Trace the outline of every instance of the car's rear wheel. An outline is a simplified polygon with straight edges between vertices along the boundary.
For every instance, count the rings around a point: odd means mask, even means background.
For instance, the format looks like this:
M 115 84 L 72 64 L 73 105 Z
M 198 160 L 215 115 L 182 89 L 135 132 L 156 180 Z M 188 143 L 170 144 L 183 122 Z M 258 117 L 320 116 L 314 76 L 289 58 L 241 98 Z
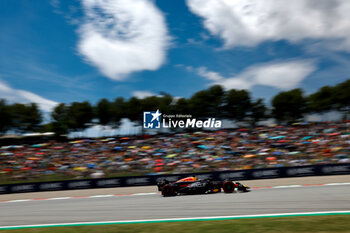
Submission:
M 235 188 L 235 186 L 232 181 L 226 181 L 225 183 L 224 181 L 223 188 L 224 192 L 227 193 L 233 193 Z
M 164 187 L 163 185 L 162 191 L 162 195 L 165 197 L 174 196 L 174 191 L 172 186 L 170 185 L 165 185 Z

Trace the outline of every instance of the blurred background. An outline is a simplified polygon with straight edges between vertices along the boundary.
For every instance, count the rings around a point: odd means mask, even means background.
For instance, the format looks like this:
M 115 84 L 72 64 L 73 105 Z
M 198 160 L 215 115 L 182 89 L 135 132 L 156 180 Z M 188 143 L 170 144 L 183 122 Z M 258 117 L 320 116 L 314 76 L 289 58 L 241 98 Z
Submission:
M 0 184 L 8 183 L 153 174 L 165 174 L 203 171 L 217 171 L 316 164 L 349 163 L 350 63 L 350 16 L 348 12 L 350 1 L 295 1 L 285 4 L 277 0 L 261 1 L 198 0 L 176 1 L 121 0 L 93 1 L 82 0 L 66 1 L 54 0 L 48 1 L 2 0 L 0 7 Z M 216 118 L 223 121 L 222 128 L 202 130 L 190 129 L 147 130 L 142 128 L 142 115 L 144 111 L 156 111 L 158 108 L 162 114 L 188 114 L 198 119 Z

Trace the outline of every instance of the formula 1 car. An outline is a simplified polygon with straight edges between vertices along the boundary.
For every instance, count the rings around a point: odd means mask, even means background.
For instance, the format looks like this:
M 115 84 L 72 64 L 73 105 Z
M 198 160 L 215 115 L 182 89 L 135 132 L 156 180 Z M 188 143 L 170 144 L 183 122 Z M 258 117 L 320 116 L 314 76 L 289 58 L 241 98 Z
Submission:
M 200 194 L 219 193 L 222 189 L 225 193 L 242 192 L 249 192 L 251 188 L 240 183 L 227 180 L 223 181 L 214 181 L 207 179 L 203 180 L 199 180 L 195 177 L 186 177 L 175 182 L 171 182 L 165 179 L 158 182 L 157 185 L 158 189 L 164 197 L 173 196 L 184 194 Z

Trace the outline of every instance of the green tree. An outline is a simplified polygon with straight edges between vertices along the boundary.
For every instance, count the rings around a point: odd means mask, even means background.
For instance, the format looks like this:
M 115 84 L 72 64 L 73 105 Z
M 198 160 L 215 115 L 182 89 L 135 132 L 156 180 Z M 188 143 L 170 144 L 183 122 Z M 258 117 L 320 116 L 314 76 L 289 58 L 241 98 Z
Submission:
M 224 101 L 225 97 L 225 92 L 221 86 L 219 85 L 213 85 L 215 86 L 211 86 L 208 90 L 208 93 L 211 100 L 210 101 L 208 104 L 209 106 L 209 112 L 210 112 L 212 117 L 223 117 L 224 115 L 222 110 L 223 110 Z
M 0 102 L 0 135 L 5 134 L 7 130 L 11 128 L 12 122 L 11 111 L 9 106 L 4 99 L 1 99 Z
M 94 117 L 93 107 L 91 106 L 89 102 L 85 101 L 86 102 L 74 102 L 69 106 L 68 113 L 69 118 L 68 123 L 69 129 L 75 131 L 80 131 L 84 130 L 89 127 Z
M 214 117 L 220 117 L 222 116 L 222 112 L 224 96 L 224 91 L 222 87 L 218 85 L 215 85 L 206 90 L 199 91 L 194 94 L 188 101 L 188 107 L 190 108 L 192 115 L 199 118 Z
M 343 112 L 344 116 L 345 119 L 349 118 L 347 117 L 350 112 L 350 79 L 348 80 L 343 82 L 339 84 L 334 87 L 334 100 L 336 107 L 336 109 L 342 112 Z
M 237 121 L 242 121 L 246 120 L 246 119 L 249 114 L 250 109 L 251 111 L 251 100 L 249 92 L 245 90 L 237 90 L 233 89 L 229 91 L 228 91 L 225 96 L 225 100 L 223 108 L 225 113 L 225 116 L 229 119 Z
M 335 93 L 336 91 L 334 87 L 326 86 L 325 86 L 321 88 L 316 92 L 315 93 L 310 95 L 307 99 L 307 103 L 310 111 L 312 112 L 319 113 L 323 113 L 335 109 L 336 105 Z
M 117 128 L 120 126 L 122 117 L 123 118 L 126 118 L 128 113 L 126 107 L 126 103 L 124 99 L 125 98 L 119 97 L 115 99 L 115 100 L 112 104 L 112 112 L 113 114 L 112 118 L 111 127 L 116 128 Z
M 259 121 L 267 119 L 267 113 L 266 115 L 267 109 L 264 103 L 263 104 L 263 99 L 259 98 L 261 99 L 255 100 L 257 101 L 252 102 L 251 106 L 250 121 L 251 126 L 255 127 Z
M 191 114 L 191 111 L 189 107 L 189 101 L 185 98 L 181 98 L 177 100 L 174 104 L 171 112 L 175 114 Z
M 162 93 L 161 92 L 162 96 L 158 96 L 158 102 L 160 111 L 164 114 L 168 114 L 173 113 L 172 111 L 174 103 L 174 98 L 170 95 L 166 93 Z
M 40 124 L 42 121 L 42 115 L 37 105 L 38 104 L 33 103 L 29 104 L 24 104 L 16 103 L 12 105 L 11 104 L 10 108 L 12 119 L 12 128 L 16 131 L 21 132 L 19 133 L 29 132 L 33 132 L 39 129 L 40 128 Z
M 156 96 L 149 96 L 140 100 L 141 107 L 141 111 L 155 111 L 160 108 L 160 99 Z
M 27 130 L 30 131 L 37 131 L 41 126 L 42 121 L 43 119 L 41 111 L 39 109 L 38 105 L 34 103 L 32 103 L 27 106 L 27 114 L 26 121 L 28 124 Z
M 113 105 L 111 102 L 104 98 L 99 101 L 95 109 L 97 118 L 99 123 L 100 124 L 104 126 L 111 125 L 113 121 L 114 116 Z
M 144 111 L 155 111 L 159 109 L 160 112 L 164 114 L 166 114 L 170 113 L 171 109 L 171 105 L 173 104 L 173 97 L 170 95 L 165 93 L 161 93 L 164 95 L 160 96 L 150 96 L 140 100 L 141 106 L 141 110 Z
M 303 93 L 301 89 L 292 89 L 294 90 L 283 92 L 281 92 L 274 97 L 272 101 L 272 107 L 273 105 L 272 113 L 273 117 L 280 123 L 291 123 L 299 120 L 302 119 L 307 111 L 306 100 L 303 95 Z
M 136 97 L 131 97 L 125 104 L 126 114 L 127 118 L 135 124 L 139 126 L 141 125 L 143 117 L 142 114 L 142 109 L 141 100 Z
M 42 124 L 40 127 L 39 132 L 42 133 L 50 132 L 54 132 L 53 124 L 51 121 L 50 123 Z
M 198 118 L 202 118 L 209 117 L 211 114 L 209 104 L 211 100 L 210 97 L 209 93 L 207 90 L 203 90 L 195 93 L 189 100 L 189 107 L 191 110 L 193 116 Z
M 57 136 L 67 134 L 69 131 L 69 106 L 68 106 L 63 103 L 61 103 L 55 107 L 51 113 L 52 121 L 52 127 L 53 133 L 54 131 Z

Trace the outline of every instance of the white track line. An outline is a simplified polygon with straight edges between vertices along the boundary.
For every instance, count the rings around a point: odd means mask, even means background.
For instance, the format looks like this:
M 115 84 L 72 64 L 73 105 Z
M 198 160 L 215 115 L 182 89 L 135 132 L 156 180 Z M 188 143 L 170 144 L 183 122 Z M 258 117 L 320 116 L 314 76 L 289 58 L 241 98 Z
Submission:
M 142 195 L 140 196 L 149 195 L 153 195 L 158 194 L 153 192 L 151 193 L 139 193 L 133 194 L 131 195 L 135 196 Z
M 329 215 L 344 214 L 350 214 L 350 210 L 345 210 L 343 211 L 334 211 L 312 212 L 286 213 L 263 214 L 247 215 L 222 216 L 199 217 L 179 218 L 155 219 L 132 220 L 114 221 L 108 221 L 86 222 L 75 222 L 67 223 L 45 224 L 26 225 L 6 226 L 0 226 L 0 230 L 9 229 L 21 229 L 25 228 L 46 227 L 69 226 L 93 225 L 121 224 L 130 223 L 153 223 L 166 222 L 189 221 L 212 220 L 218 220 L 241 219 L 255 218 L 276 217 L 284 217 L 307 216 Z
M 98 195 L 75 197 L 62 197 L 46 198 L 30 199 L 14 200 L 4 201 L 0 201 L 0 205 L 2 203 L 7 203 L 26 202 L 30 201 L 55 200 L 65 200 L 69 199 L 90 198 L 101 198 L 110 197 L 131 196 L 139 196 L 154 195 L 158 195 L 158 193 L 154 192 L 150 192 L 152 193 L 145 193 L 125 194 L 118 194 L 114 195 L 110 194 L 102 195 Z M 324 184 L 304 185 L 285 185 L 281 186 L 265 187 L 252 187 L 251 189 L 255 190 L 256 189 L 272 189 L 291 188 L 312 187 L 323 186 L 327 186 L 346 185 L 350 185 L 350 183 L 327 183 L 329 184 Z
M 284 186 L 275 186 L 272 188 L 291 188 L 300 187 L 304 187 L 301 185 L 286 185 Z
M 350 185 L 350 183 L 330 183 L 326 184 L 323 185 L 329 185 L 331 186 L 332 185 Z
M 23 202 L 32 201 L 32 199 L 23 199 L 21 200 L 11 200 L 6 202 Z
M 110 194 L 112 195 L 95 195 L 87 197 L 89 198 L 94 198 L 107 197 L 111 197 L 115 195 Z
M 56 197 L 54 198 L 49 198 L 45 200 L 63 200 L 70 199 L 73 197 Z M 46 199 L 42 199 L 44 200 Z

